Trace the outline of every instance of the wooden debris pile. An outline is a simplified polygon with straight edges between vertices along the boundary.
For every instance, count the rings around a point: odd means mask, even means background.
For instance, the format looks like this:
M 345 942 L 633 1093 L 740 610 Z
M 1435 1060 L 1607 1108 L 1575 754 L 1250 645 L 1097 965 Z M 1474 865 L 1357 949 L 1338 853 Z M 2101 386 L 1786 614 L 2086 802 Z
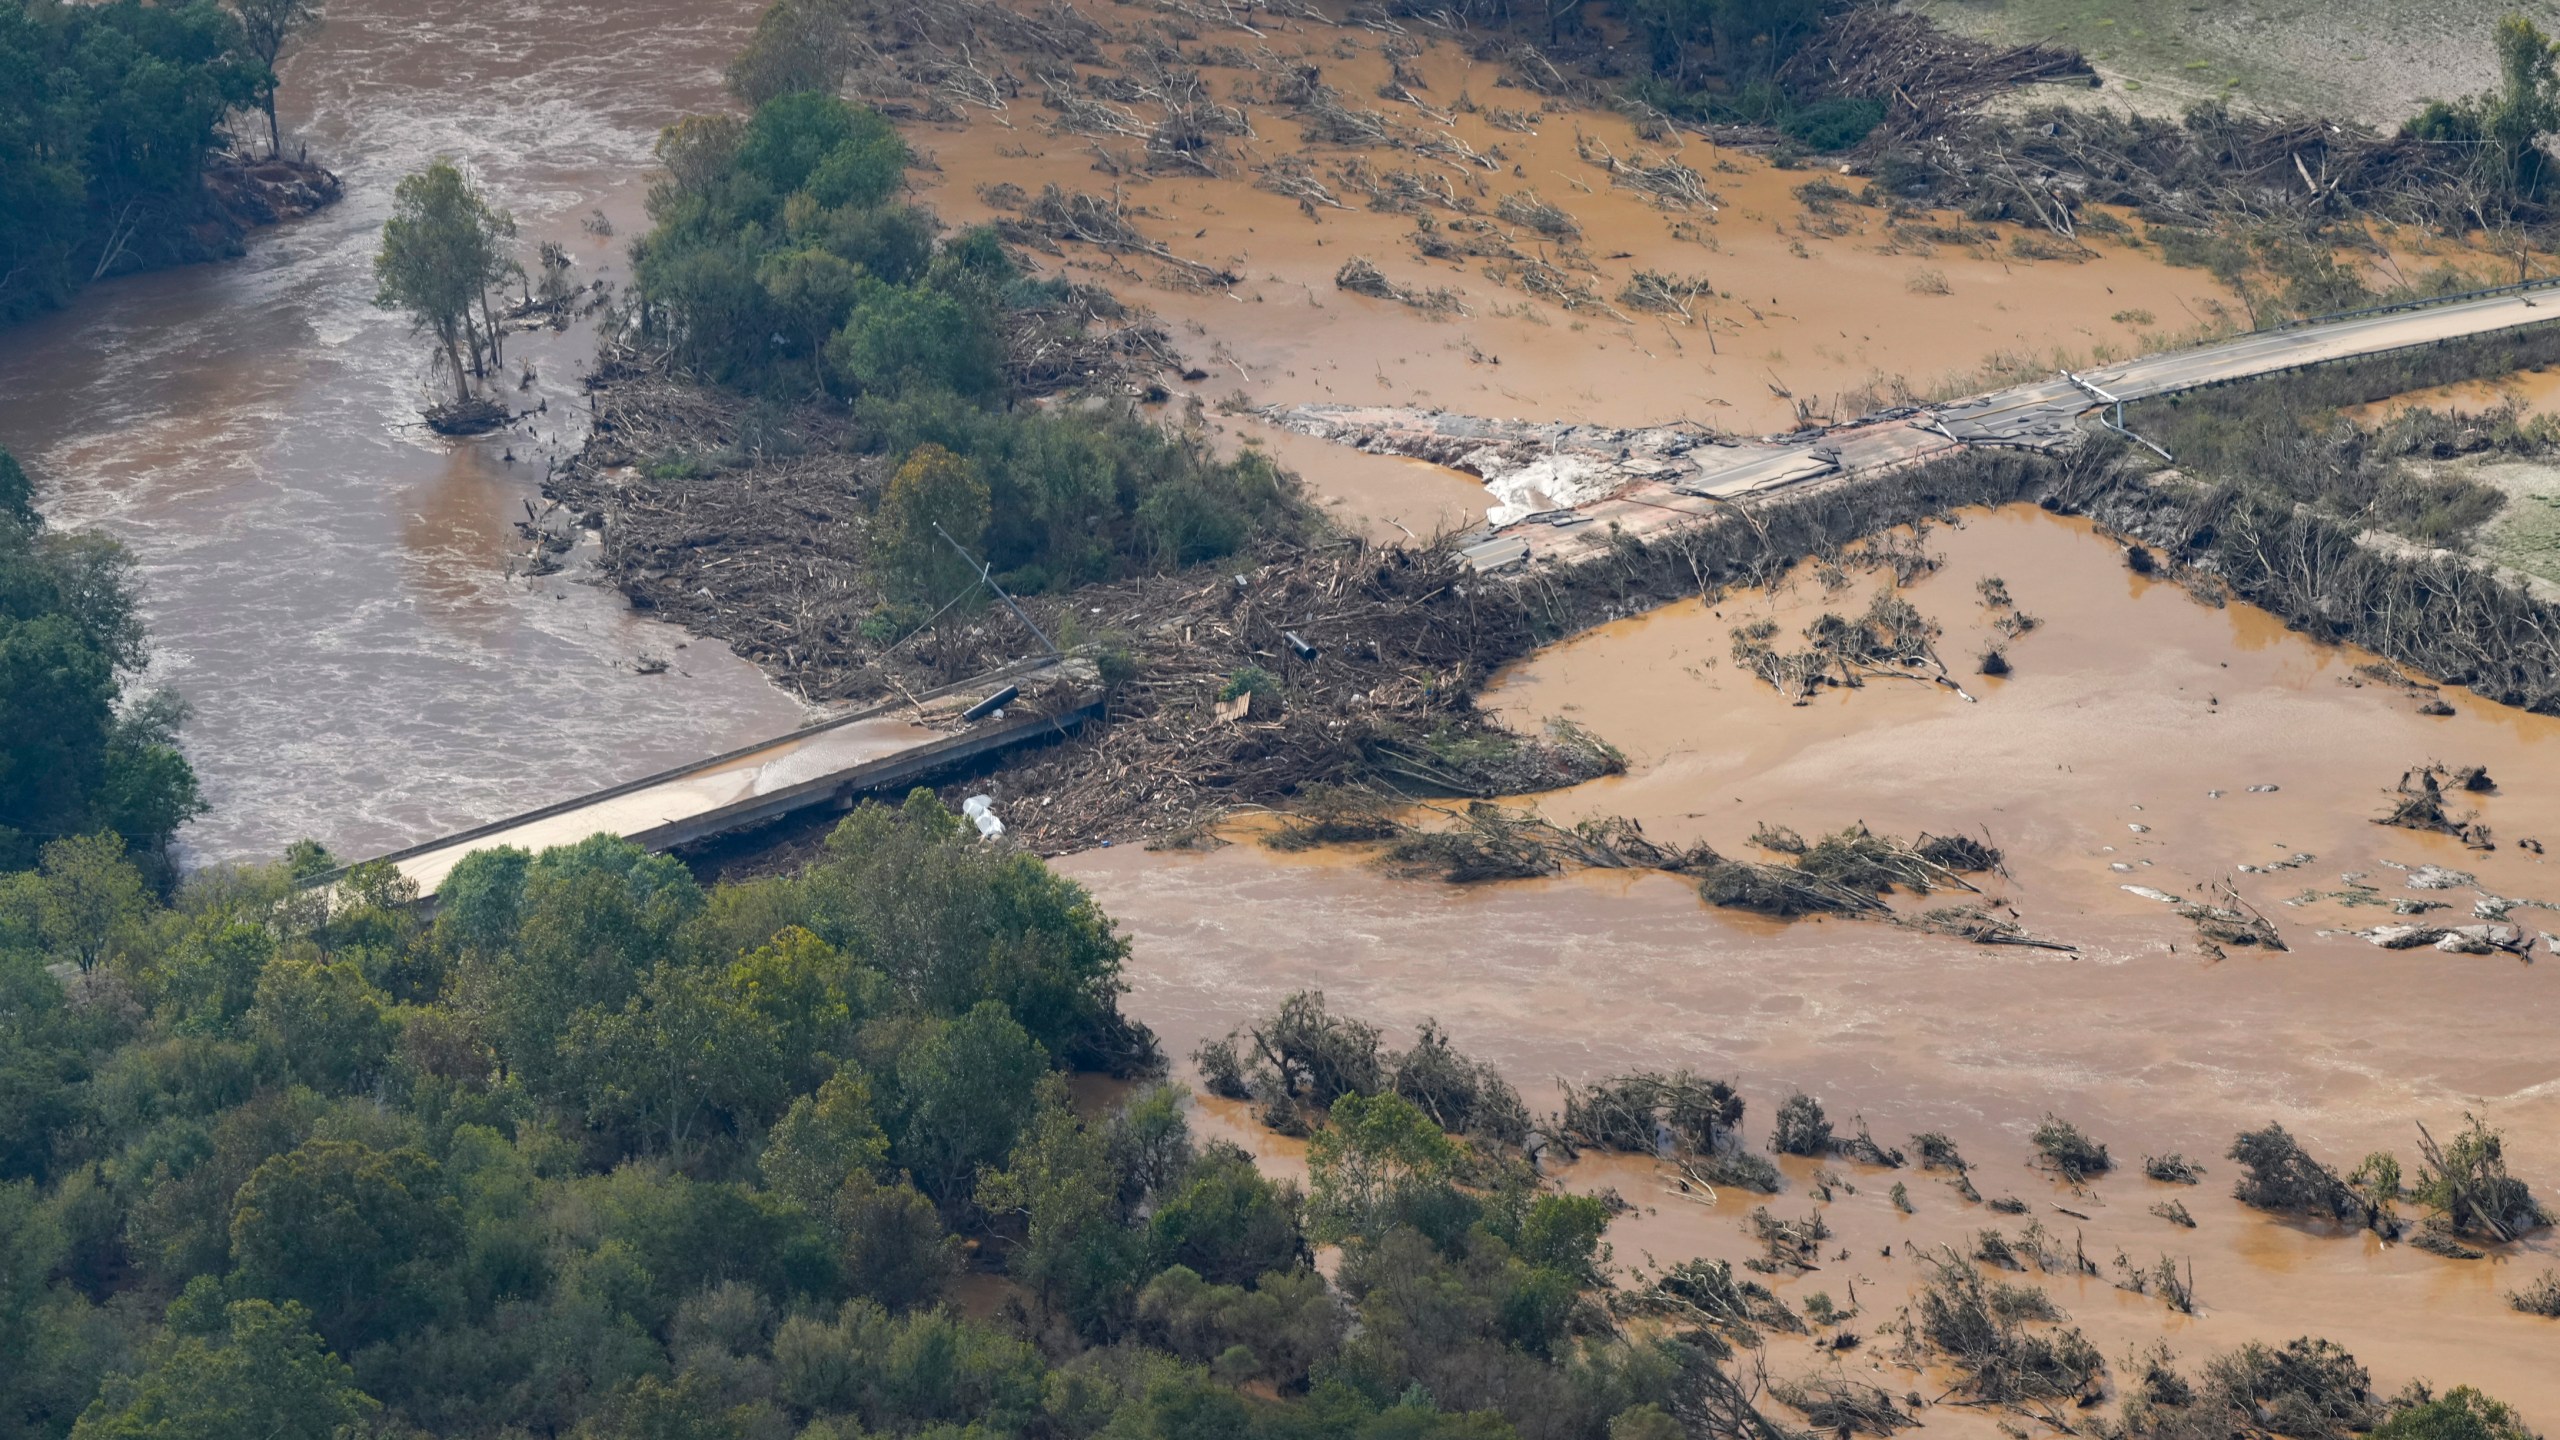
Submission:
M 2448 789 L 2476 793 L 2495 788 L 2483 769 L 2476 767 L 2460 771 L 2432 762 L 2405 770 L 2393 791 L 2393 804 L 2387 813 L 2374 819 L 2375 824 L 2454 836 L 2470 849 L 2485 851 L 2496 848 L 2489 829 L 2474 813 L 2456 816 L 2444 803 Z
M 1885 126 L 1902 136 L 1927 135 L 1955 118 L 1971 114 L 1988 100 L 2022 86 L 2049 83 L 2097 84 L 2097 75 L 2086 59 L 2075 51 L 2046 45 L 1996 46 L 1956 35 L 1916 13 L 1882 5 L 1858 5 L 1828 15 L 1812 37 L 1780 67 L 1779 81 L 1797 94 L 1886 99 Z
M 1237 283 L 1239 275 L 1180 255 L 1141 233 L 1131 221 L 1130 213 L 1119 201 L 1081 192 L 1068 192 L 1053 182 L 1023 204 L 1018 217 L 997 222 L 999 232 L 1007 240 L 1056 255 L 1062 242 L 1079 243 L 1113 253 L 1144 256 L 1207 284 L 1223 287 Z
M 1375 265 L 1362 257 L 1356 256 L 1345 262 L 1336 275 L 1335 282 L 1340 289 L 1407 306 L 1435 318 L 1470 313 L 1454 290 L 1438 287 L 1425 291 L 1418 291 L 1391 283 Z

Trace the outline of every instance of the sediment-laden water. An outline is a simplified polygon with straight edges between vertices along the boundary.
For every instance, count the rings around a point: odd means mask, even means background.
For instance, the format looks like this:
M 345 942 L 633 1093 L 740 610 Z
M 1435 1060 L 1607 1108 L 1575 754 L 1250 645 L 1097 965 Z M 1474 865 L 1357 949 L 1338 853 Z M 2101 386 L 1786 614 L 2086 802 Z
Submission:
M 348 854 L 371 853 L 585 791 L 790 727 L 800 707 L 723 649 L 633 616 L 617 595 L 562 576 L 512 578 L 513 522 L 537 496 L 543 457 L 574 444 L 589 334 L 520 336 L 509 349 L 541 376 L 513 399 L 549 411 L 490 441 L 451 445 L 415 426 L 426 352 L 401 317 L 372 307 L 371 256 L 397 180 L 439 154 L 457 158 L 522 224 L 527 255 L 542 237 L 569 244 L 585 279 L 623 280 L 622 242 L 638 231 L 650 147 L 659 126 L 719 100 L 719 71 L 753 19 L 755 4 L 357 2 L 331 5 L 324 29 L 288 65 L 284 110 L 292 138 L 346 180 L 346 200 L 312 219 L 253 237 L 245 260 L 136 277 L 96 288 L 64 311 L 0 334 L 0 439 L 40 476 L 42 506 L 56 526 L 97 526 L 125 540 L 138 559 L 157 658 L 152 679 L 184 694 L 194 711 L 185 733 L 213 810 L 180 837 L 190 862 L 258 858 L 305 834 Z M 618 236 L 594 234 L 582 222 L 601 207 Z M 667 674 L 638 674 L 642 655 L 673 661 Z

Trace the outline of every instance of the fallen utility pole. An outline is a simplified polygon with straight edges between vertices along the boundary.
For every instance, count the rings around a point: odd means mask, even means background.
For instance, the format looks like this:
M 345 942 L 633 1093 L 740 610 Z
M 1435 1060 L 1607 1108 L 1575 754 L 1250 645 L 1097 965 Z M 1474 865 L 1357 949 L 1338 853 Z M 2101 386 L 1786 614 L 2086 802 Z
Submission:
M 1062 656 L 1062 652 L 1026 614 L 1011 595 L 993 579 L 991 562 L 981 562 L 945 531 L 938 521 L 933 521 L 933 528 L 960 556 L 976 570 L 978 576 L 1041 643 L 1052 657 Z

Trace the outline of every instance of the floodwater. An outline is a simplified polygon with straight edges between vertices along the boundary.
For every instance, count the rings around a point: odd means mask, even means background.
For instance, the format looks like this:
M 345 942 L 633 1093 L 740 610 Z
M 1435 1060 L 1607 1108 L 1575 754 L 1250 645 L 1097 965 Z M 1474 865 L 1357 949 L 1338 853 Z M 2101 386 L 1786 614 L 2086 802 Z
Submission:
M 1453 137 L 1496 166 L 1393 147 L 1300 149 L 1300 125 L 1278 106 L 1250 106 L 1254 136 L 1232 142 L 1232 174 L 1104 172 L 1101 152 L 1134 155 L 1137 143 L 1056 132 L 1033 86 L 1001 111 L 971 109 L 963 123 L 903 127 L 940 168 L 920 176 L 930 203 L 955 223 L 1002 217 L 981 191 L 997 182 L 1119 196 L 1145 234 L 1180 255 L 1241 276 L 1226 289 L 1159 283 L 1157 262 L 1069 248 L 1064 268 L 1156 309 L 1187 358 L 1209 376 L 1195 386 L 1210 401 L 1240 392 L 1255 403 L 1421 404 L 1481 415 L 1639 425 L 1686 419 L 1742 434 L 1788 429 L 1799 412 L 1852 415 L 1895 398 L 1895 380 L 1916 391 L 1964 390 L 1983 367 L 2035 356 L 2030 372 L 2049 375 L 2056 357 L 2132 356 L 2214 320 L 2222 290 L 2206 272 L 2169 266 L 2153 251 L 2100 239 L 2084 260 L 2024 258 L 2016 226 L 1973 227 L 1969 244 L 1947 240 L 1953 216 L 1918 217 L 1941 233 L 1891 232 L 1884 209 L 1836 199 L 1814 214 L 1796 191 L 1814 181 L 1854 194 L 1867 184 L 1821 167 L 1785 170 L 1703 140 L 1644 142 L 1617 113 L 1545 110 L 1531 134 L 1495 125 L 1492 111 L 1539 112 L 1538 95 L 1499 84 L 1502 70 L 1447 42 L 1408 35 L 1428 112 L 1377 95 L 1390 73 L 1379 33 L 1274 17 L 1259 38 L 1203 28 L 1200 46 L 1228 42 L 1318 67 L 1346 104 L 1379 112 L 1413 135 Z M 1421 177 L 1491 219 L 1502 199 L 1527 190 L 1570 213 L 1581 236 L 1552 239 L 1505 221 L 1520 251 L 1562 265 L 1609 306 L 1576 312 L 1495 281 L 1483 261 L 1425 260 L 1410 242 L 1417 216 L 1373 209 L 1338 174 L 1347 160 Z M 1611 180 L 1602 153 L 1628 163 L 1673 159 L 1704 177 L 1714 209 L 1668 209 Z M 1405 305 L 1337 289 L 1335 273 L 1354 256 L 1369 260 L 1399 287 L 1453 290 L 1466 312 L 1434 320 Z M 1620 307 L 1619 290 L 1640 268 L 1712 282 L 1692 321 Z M 1251 166 L 1303 152 L 1347 208 L 1311 206 L 1257 186 Z M 1154 8 L 1085 0 L 1078 7 L 1122 32 L 1162 20 Z M 1357 513 L 1374 491 L 1356 476 L 1338 491 L 1329 465 L 1307 469 L 1314 489 Z M 1202 72 L 1221 101 L 1258 76 L 1215 65 Z M 1424 216 L 1445 229 L 1464 218 L 1442 206 Z
M 2560 902 L 2560 867 L 2514 842 L 2560 836 L 2560 724 L 2448 692 L 2454 716 L 2420 716 L 2417 697 L 2358 672 L 2372 657 L 2312 643 L 2244 605 L 2218 609 L 2124 568 L 2114 546 L 2084 525 L 2019 507 L 1926 534 L 1944 564 L 1905 593 L 1944 628 L 1938 646 L 1973 701 L 1925 682 L 1880 680 L 1794 707 L 1730 663 L 1731 629 L 1767 615 L 1793 635 L 1817 612 L 1863 609 L 1872 574 L 1833 594 L 1802 573 L 1781 593 L 1685 603 L 1554 646 L 1504 675 L 1488 702 L 1520 722 L 1568 714 L 1627 750 L 1630 773 L 1540 800 L 1555 819 L 1629 813 L 1660 838 L 1701 838 L 1741 856 L 1756 825 L 1985 833 L 2007 853 L 2009 877 L 1984 877 L 1987 895 L 2079 953 L 1984 947 L 1853 921 L 1776 922 L 1708 909 L 1677 879 L 1607 873 L 1467 888 L 1389 881 L 1343 851 L 1284 857 L 1245 843 L 1199 857 L 1100 851 L 1062 861 L 1134 939 L 1129 1006 L 1180 1054 L 1307 986 L 1403 1039 L 1428 1016 L 1548 1107 L 1549 1082 L 1684 1065 L 1741 1078 L 1757 1135 L 1790 1090 L 1818 1093 L 1838 1122 L 1862 1113 L 1888 1144 L 1925 1128 L 1951 1133 L 1982 1166 L 1981 1191 L 2033 1200 L 2037 1219 L 2099 1260 L 2192 1257 L 2205 1313 L 2191 1320 L 2097 1280 L 2062 1283 L 2062 1301 L 2113 1356 L 2169 1322 L 2182 1352 L 2314 1332 L 2348 1344 L 2390 1389 L 2414 1375 L 2476 1383 L 2560 1424 L 2548 1324 L 2510 1313 L 2500 1296 L 2552 1262 L 2548 1234 L 2511 1256 L 2463 1265 L 2354 1237 L 2315 1236 L 2236 1206 L 2222 1154 L 2234 1133 L 2277 1119 L 2342 1166 L 2385 1146 L 2413 1161 L 2418 1120 L 2442 1135 L 2472 1109 L 2506 1130 L 2513 1164 L 2541 1193 L 2560 1192 L 2560 1005 L 2553 960 L 2383 950 L 2335 931 L 2394 919 L 2387 906 L 2342 903 L 2352 873 L 2382 898 L 2451 902 L 2434 917 L 2465 922 L 2481 893 Z M 1906 1250 L 2006 1221 L 1906 1172 L 1920 1214 L 1903 1218 L 1883 1198 L 1894 1177 L 1838 1164 L 1860 1189 L 1827 1216 L 1854 1258 L 1793 1284 L 1840 1299 L 1852 1274 L 1879 1321 L 1917 1273 Z M 2502 842 L 2494 853 L 2370 823 L 2403 766 L 2429 759 L 2487 765 L 2500 790 L 2474 802 Z M 2049 1111 L 2087 1127 L 2126 1164 L 2177 1149 L 2212 1165 L 2204 1187 L 2182 1192 L 2122 1173 L 2075 1200 L 2025 1170 L 2028 1132 Z M 1620 1222 L 1619 1256 L 1748 1253 L 1737 1222 L 1757 1199 L 1729 1195 L 1715 1211 L 1664 1192 L 1644 1166 L 1587 1170 L 1659 1213 Z M 2119 888 L 2132 883 L 2176 894 L 2224 878 L 2273 917 L 2292 949 L 2209 959 L 2167 907 Z M 1976 583 L 1993 574 L 2041 625 L 2008 645 L 2014 675 L 1988 681 L 1966 659 L 1993 632 Z M 2406 883 L 2425 862 L 2473 873 L 2478 884 L 2427 892 Z M 2147 1213 L 2174 1192 L 2200 1223 L 2184 1231 Z M 2513 920 L 2560 932 L 2560 910 L 2526 907 Z M 1800 1184 L 1773 1204 L 1785 1216 L 1807 1208 Z
M 157 658 L 152 677 L 189 700 L 188 745 L 214 810 L 180 837 L 191 862 L 260 858 L 307 834 L 346 854 L 374 853 L 581 793 L 792 728 L 802 708 L 722 647 L 633 616 L 614 592 L 577 582 L 577 567 L 542 581 L 511 577 L 512 522 L 537 495 L 544 458 L 576 446 L 587 330 L 514 337 L 509 360 L 531 362 L 541 378 L 514 399 L 549 411 L 484 442 L 449 444 L 415 426 L 427 351 L 399 316 L 373 309 L 370 260 L 395 182 L 437 154 L 455 157 L 520 221 L 527 260 L 538 238 L 568 244 L 585 279 L 624 280 L 622 241 L 639 231 L 650 144 L 661 125 L 720 101 L 719 72 L 757 10 L 753 0 L 637 4 L 349 0 L 287 67 L 287 133 L 346 180 L 346 199 L 314 218 L 254 236 L 245 260 L 141 276 L 96 288 L 65 311 L 0 333 L 0 439 L 37 473 L 53 524 L 105 528 L 137 556 Z M 619 234 L 608 240 L 581 223 L 600 208 Z M 643 655 L 673 661 L 667 674 L 636 673 Z
M 2475 416 L 2512 405 L 2523 418 L 2544 417 L 2560 411 L 2560 370 L 2546 368 L 2516 372 L 2495 380 L 2471 380 L 2414 391 L 2348 410 L 2346 414 L 2366 425 L 2378 425 L 2413 409 L 2432 409 Z

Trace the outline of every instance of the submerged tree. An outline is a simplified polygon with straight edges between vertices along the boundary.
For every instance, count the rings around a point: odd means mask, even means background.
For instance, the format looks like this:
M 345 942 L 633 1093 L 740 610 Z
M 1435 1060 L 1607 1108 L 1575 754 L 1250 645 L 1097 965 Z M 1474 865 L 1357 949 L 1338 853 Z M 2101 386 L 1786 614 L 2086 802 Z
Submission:
M 450 161 L 441 158 L 399 183 L 375 264 L 378 307 L 407 312 L 418 331 L 433 334 L 455 376 L 457 405 L 471 401 L 471 379 L 485 373 L 484 357 L 497 359 L 497 333 L 488 313 L 487 291 L 512 271 L 505 243 L 514 233 L 514 220 L 505 210 L 493 208 Z

